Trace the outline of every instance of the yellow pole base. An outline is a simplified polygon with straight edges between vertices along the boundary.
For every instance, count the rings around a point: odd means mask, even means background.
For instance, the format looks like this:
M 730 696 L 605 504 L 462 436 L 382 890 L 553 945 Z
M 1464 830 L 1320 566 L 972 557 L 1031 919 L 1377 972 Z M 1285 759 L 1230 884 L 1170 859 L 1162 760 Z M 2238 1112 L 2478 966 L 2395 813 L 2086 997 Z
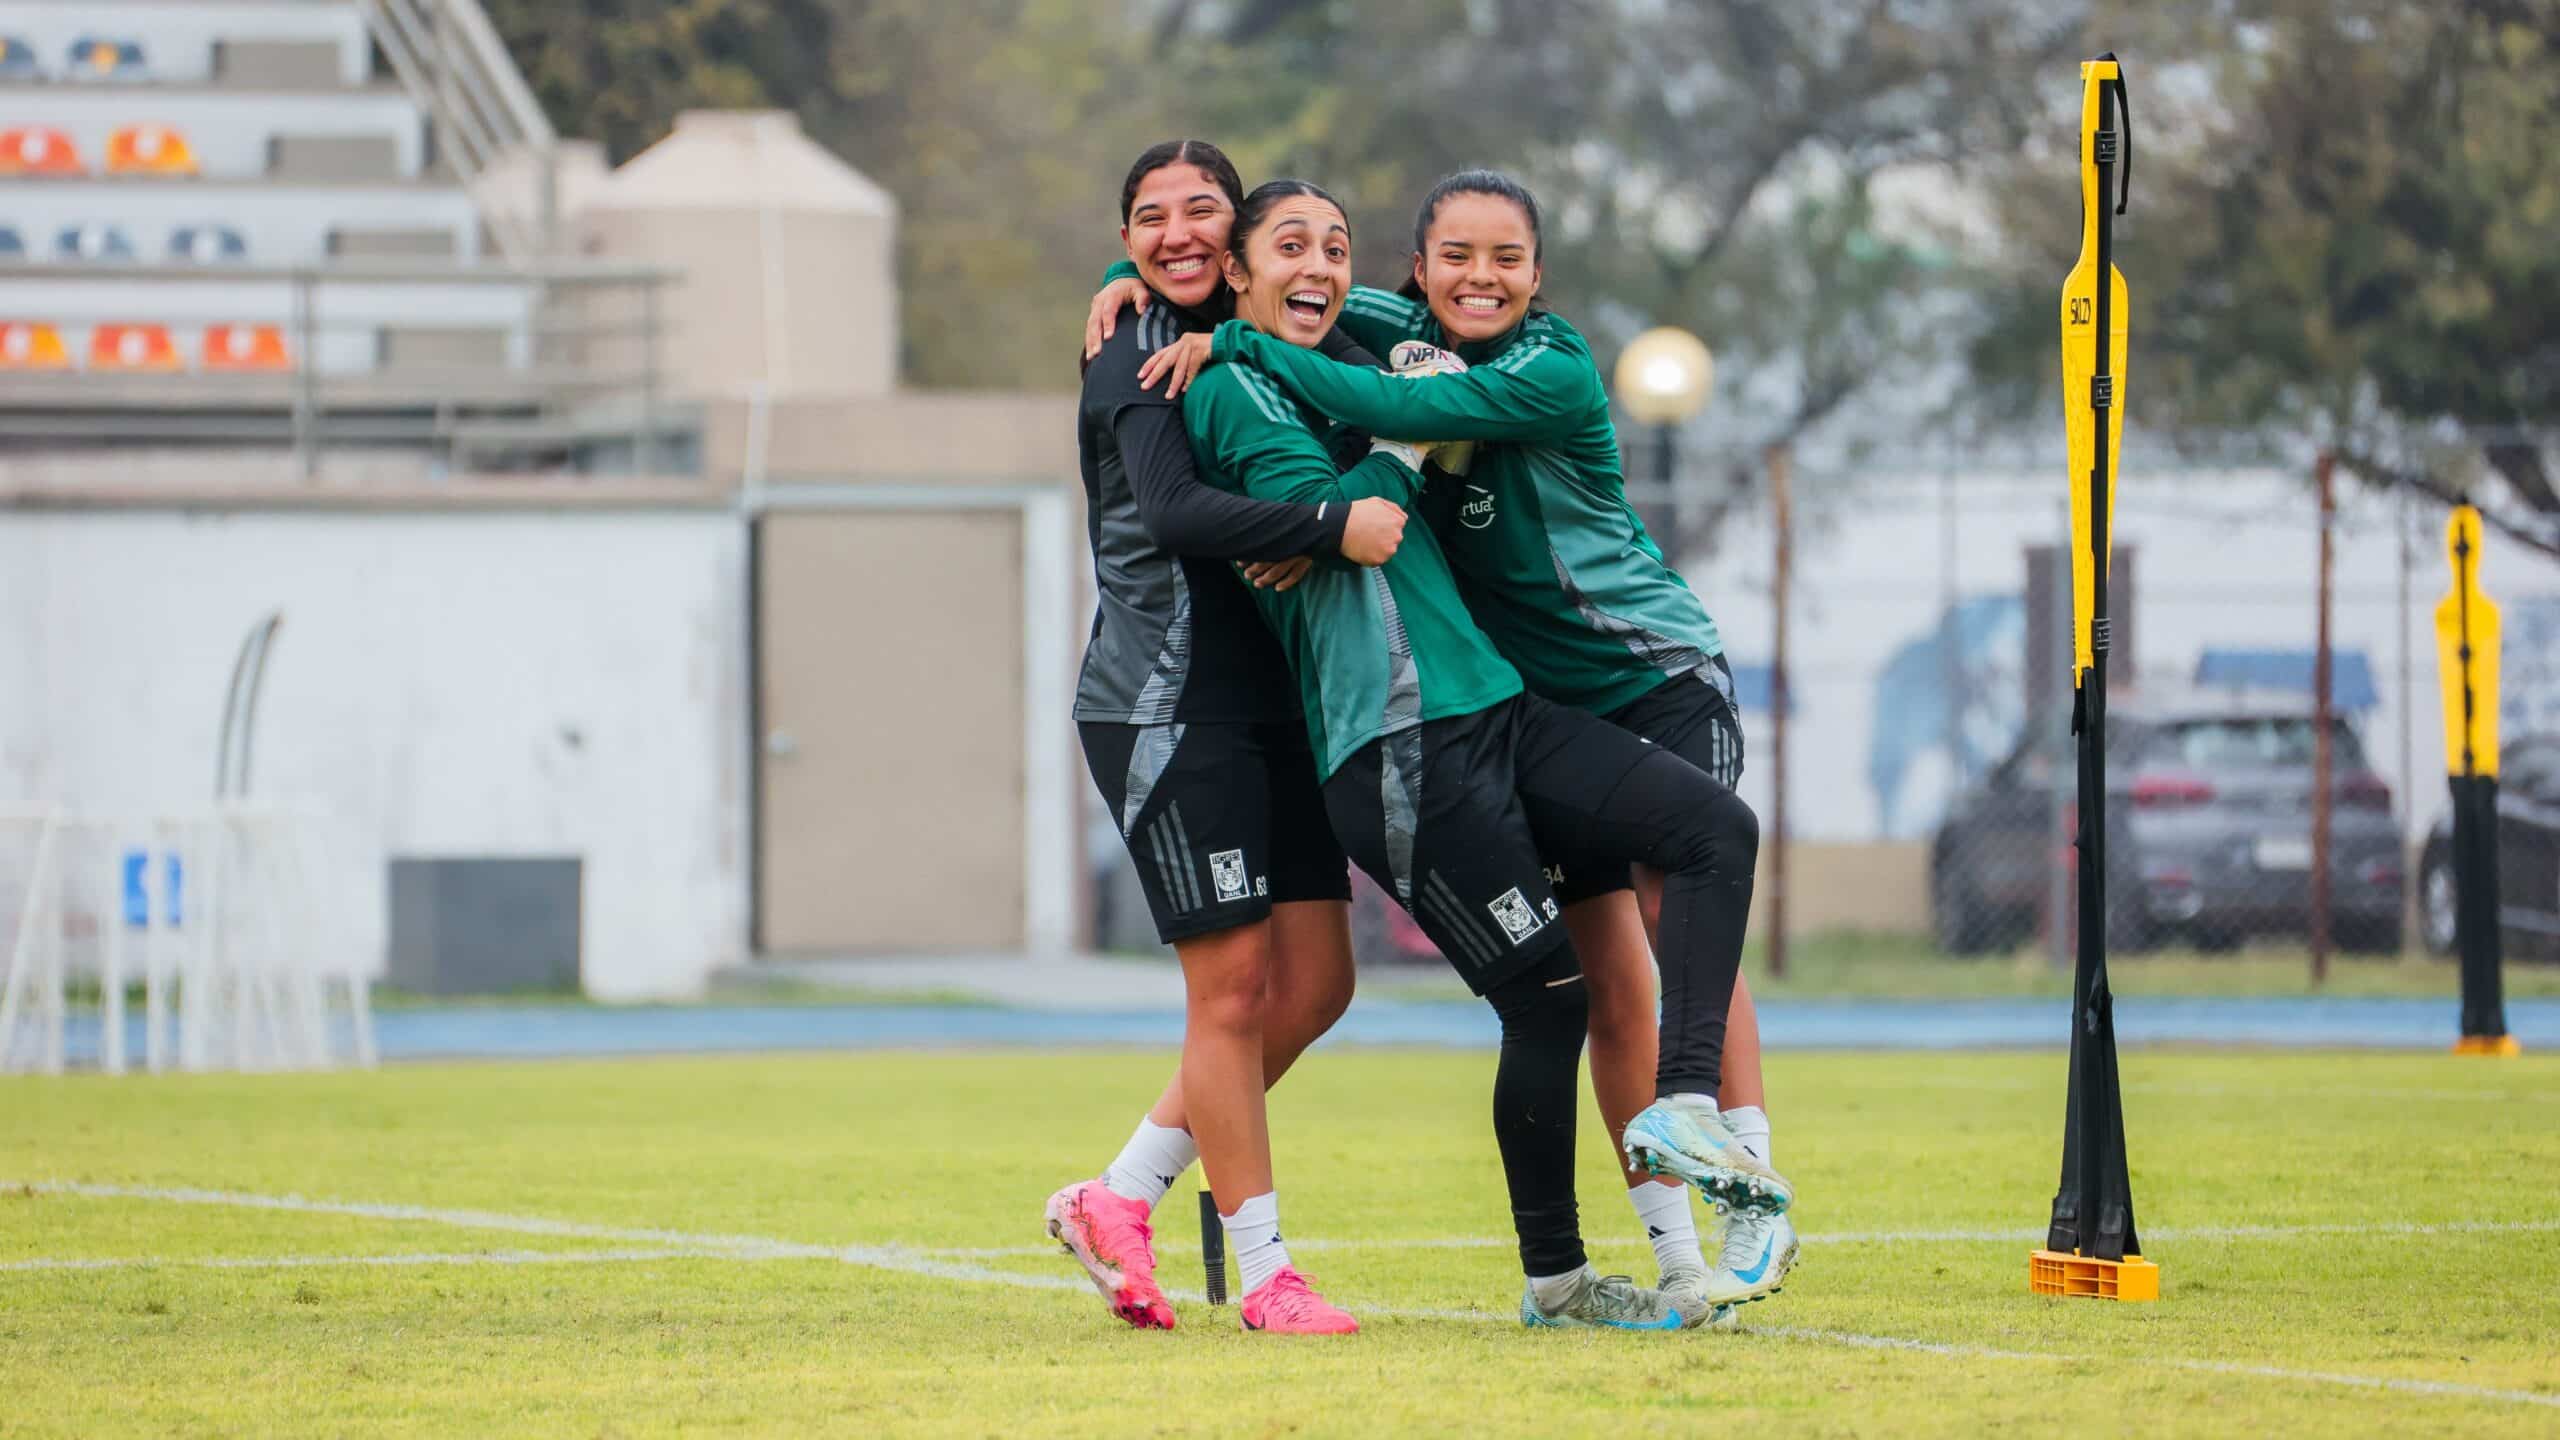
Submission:
M 2455 1055 L 2494 1057 L 2512 1057 L 2521 1055 L 2521 1043 L 2511 1034 L 2493 1036 L 2462 1036 L 2456 1042 L 2452 1050 Z
M 2040 1249 L 2030 1253 L 2030 1288 L 2033 1293 L 2126 1301 L 2156 1301 L 2159 1297 L 2160 1267 L 2135 1254 L 2118 1261 L 2084 1257 L 2074 1253 Z

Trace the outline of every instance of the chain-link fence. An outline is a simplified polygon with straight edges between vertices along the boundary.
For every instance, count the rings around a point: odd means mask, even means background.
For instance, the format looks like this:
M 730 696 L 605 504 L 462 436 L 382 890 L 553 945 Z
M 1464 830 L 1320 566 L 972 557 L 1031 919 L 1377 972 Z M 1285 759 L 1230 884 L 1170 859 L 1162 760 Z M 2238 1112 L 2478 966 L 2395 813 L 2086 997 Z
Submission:
M 2449 585 L 2441 505 L 2340 480 L 2331 528 L 2327 836 L 2315 835 L 2321 734 L 2314 680 L 2320 649 L 2321 504 L 2309 473 L 2127 467 L 2116 504 L 2109 732 L 2109 927 L 2111 948 L 2229 950 L 2254 941 L 2307 945 L 2319 918 L 2337 951 L 2387 954 L 2419 941 L 2448 946 L 2450 895 L 2427 888 L 2447 809 L 2433 607 Z M 2068 508 L 2063 478 L 1953 462 L 1857 474 L 1796 471 L 1787 667 L 1789 933 L 1855 929 L 1924 936 L 1939 952 L 1976 954 L 2040 943 L 2062 955 L 2073 910 L 2070 838 L 2076 825 L 2069 663 Z M 2484 578 L 2507 615 L 2503 704 L 2510 747 L 2560 728 L 2560 564 L 2512 543 L 2492 547 Z M 1707 555 L 1692 549 L 1683 568 L 1718 613 L 1738 665 L 1758 676 L 1774 663 L 1776 531 L 1766 504 L 1738 508 Z M 1779 725 L 1766 680 L 1744 686 L 1755 762 L 1775 745 Z M 1755 763 L 1743 790 L 1767 818 L 1775 806 L 1769 766 Z

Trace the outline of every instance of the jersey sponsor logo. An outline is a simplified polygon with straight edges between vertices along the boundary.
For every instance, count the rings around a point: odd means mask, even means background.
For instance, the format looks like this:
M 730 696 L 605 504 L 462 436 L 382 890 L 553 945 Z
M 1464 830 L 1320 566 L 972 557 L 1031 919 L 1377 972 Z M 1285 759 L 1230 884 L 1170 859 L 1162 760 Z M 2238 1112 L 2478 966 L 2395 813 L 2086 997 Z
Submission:
M 1495 499 L 1492 491 L 1470 483 L 1464 486 L 1468 496 L 1459 506 L 1459 521 L 1466 529 L 1479 530 L 1488 528 L 1495 520 Z
M 1490 902 L 1487 907 L 1515 946 L 1524 941 L 1543 927 L 1546 921 L 1528 902 L 1518 887 L 1513 887 Z
M 1254 892 L 1257 897 L 1268 897 L 1268 883 L 1267 876 L 1256 876 L 1254 883 Z
M 1242 849 L 1232 849 L 1213 853 L 1209 855 L 1218 902 L 1225 902 L 1245 898 L 1247 891 L 1247 879 Z

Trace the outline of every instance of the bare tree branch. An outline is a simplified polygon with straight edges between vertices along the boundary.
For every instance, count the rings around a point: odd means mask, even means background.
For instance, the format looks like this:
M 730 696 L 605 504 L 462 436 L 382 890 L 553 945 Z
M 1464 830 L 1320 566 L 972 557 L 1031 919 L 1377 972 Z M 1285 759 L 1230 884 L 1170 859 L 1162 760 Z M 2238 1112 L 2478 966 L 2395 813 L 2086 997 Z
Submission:
M 2485 458 L 2530 505 L 2544 513 L 2560 513 L 2560 495 L 2556 495 L 2539 446 L 2528 443 L 2501 442 L 2487 444 L 2483 448 Z
M 2425 473 L 2397 467 L 2359 450 L 2343 449 L 2335 453 L 2339 463 L 2377 486 L 2410 488 L 2450 507 L 2476 503 L 2475 499 L 2456 486 Z M 2560 560 L 2560 535 L 2547 528 L 2537 527 L 2482 507 L 2483 523 L 2527 547 Z

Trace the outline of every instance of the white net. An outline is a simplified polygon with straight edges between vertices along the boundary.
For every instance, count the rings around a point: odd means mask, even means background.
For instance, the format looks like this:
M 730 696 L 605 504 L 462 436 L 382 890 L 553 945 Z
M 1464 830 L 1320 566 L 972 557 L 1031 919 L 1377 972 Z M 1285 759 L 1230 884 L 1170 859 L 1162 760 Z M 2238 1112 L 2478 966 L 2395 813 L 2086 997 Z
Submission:
M 229 806 L 192 815 L 110 819 L 37 811 L 0 817 L 0 1017 L 0 1070 L 259 1070 L 369 1066 L 375 1061 L 367 981 L 316 925 L 311 858 L 326 825 L 316 817 L 263 808 Z

